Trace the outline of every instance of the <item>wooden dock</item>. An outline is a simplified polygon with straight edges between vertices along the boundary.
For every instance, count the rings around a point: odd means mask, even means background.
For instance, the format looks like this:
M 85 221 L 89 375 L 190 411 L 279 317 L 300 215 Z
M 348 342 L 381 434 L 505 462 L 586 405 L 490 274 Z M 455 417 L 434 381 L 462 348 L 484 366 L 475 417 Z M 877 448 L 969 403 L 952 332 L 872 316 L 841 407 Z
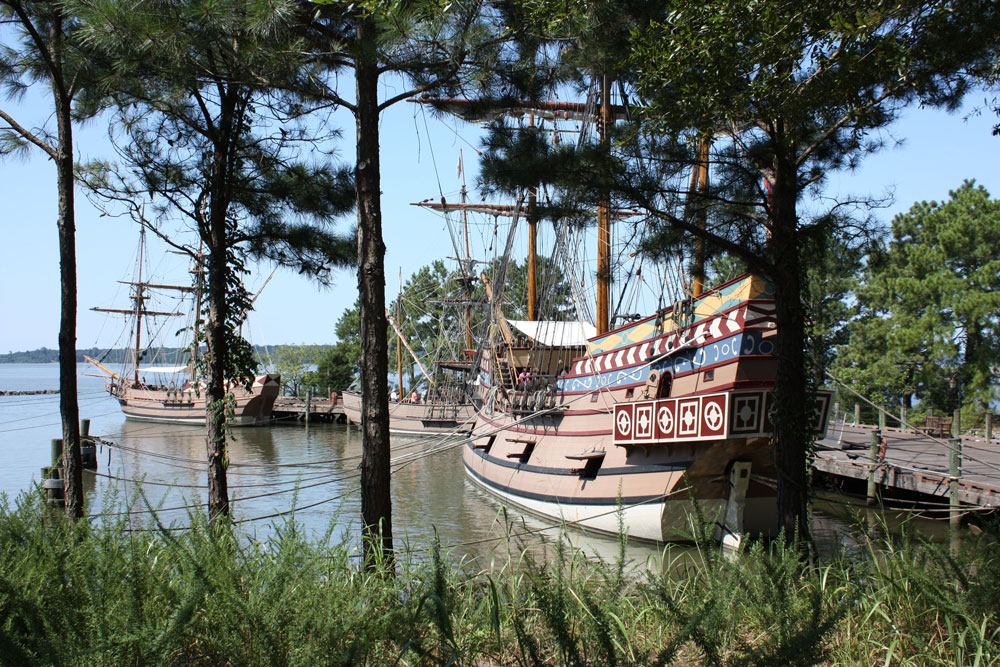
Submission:
M 949 457 L 955 445 L 950 439 L 933 437 L 920 432 L 890 428 L 881 429 L 874 462 L 871 455 L 872 433 L 878 429 L 874 426 L 831 425 L 826 437 L 817 442 L 814 469 L 822 476 L 867 482 L 874 463 L 874 480 L 880 493 L 896 492 L 939 503 L 948 503 L 951 480 L 955 480 L 958 500 L 968 509 L 1000 509 L 1000 440 L 995 438 L 988 442 L 982 437 L 961 437 L 959 451 L 961 460 L 958 476 L 953 478 L 950 472 Z
M 344 411 L 342 398 L 338 396 L 334 402 L 320 397 L 313 398 L 307 405 L 307 399 L 294 397 L 280 397 L 276 399 L 272 412 L 273 418 L 276 423 L 293 423 L 299 421 L 306 421 L 307 407 L 309 421 L 332 423 L 346 423 L 346 415 Z

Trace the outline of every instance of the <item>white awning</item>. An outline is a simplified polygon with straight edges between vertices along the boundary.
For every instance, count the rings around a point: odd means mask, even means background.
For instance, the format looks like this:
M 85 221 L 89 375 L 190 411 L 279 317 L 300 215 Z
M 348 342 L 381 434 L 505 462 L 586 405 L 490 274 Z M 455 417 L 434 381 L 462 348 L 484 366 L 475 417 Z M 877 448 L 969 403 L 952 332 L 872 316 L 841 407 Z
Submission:
M 508 320 L 509 324 L 538 343 L 548 346 L 585 346 L 588 338 L 596 336 L 596 327 L 590 323 L 573 321 L 574 322 L 552 321 L 522 321 Z
M 172 366 L 165 366 L 155 365 L 151 366 L 141 367 L 137 370 L 141 373 L 153 373 L 172 374 L 190 371 L 190 365 Z

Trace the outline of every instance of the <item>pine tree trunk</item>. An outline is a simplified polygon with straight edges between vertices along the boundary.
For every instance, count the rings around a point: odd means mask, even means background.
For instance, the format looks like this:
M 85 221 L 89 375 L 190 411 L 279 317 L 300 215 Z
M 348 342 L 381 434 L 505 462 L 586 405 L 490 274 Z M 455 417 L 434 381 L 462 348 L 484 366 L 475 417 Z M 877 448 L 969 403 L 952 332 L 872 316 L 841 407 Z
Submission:
M 208 499 L 210 524 L 215 527 L 230 516 L 230 502 L 228 493 L 225 419 L 226 375 L 225 371 L 228 348 L 226 325 L 228 314 L 227 291 L 227 235 L 226 222 L 228 211 L 227 186 L 229 175 L 228 151 L 231 146 L 234 100 L 231 89 L 221 99 L 222 110 L 218 124 L 219 133 L 213 158 L 211 193 L 207 223 L 208 229 L 208 300 L 209 312 L 206 324 L 206 346 L 208 357 L 206 416 L 206 445 L 208 464 Z
M 208 280 L 209 314 L 206 326 L 206 345 L 208 357 L 208 371 L 206 397 L 206 444 L 208 464 L 208 499 L 210 524 L 214 526 L 229 517 L 230 509 L 226 468 L 226 446 L 224 401 L 226 392 L 224 372 L 227 340 L 225 330 L 226 296 L 225 225 L 212 220 L 212 243 L 208 258 Z
M 59 150 L 56 162 L 59 203 L 59 217 L 58 221 L 61 289 L 61 310 L 59 335 L 60 393 L 60 409 L 64 449 L 66 511 L 71 521 L 82 517 L 84 509 L 77 386 L 76 337 L 77 287 L 75 251 L 75 222 L 71 103 L 64 88 L 53 83 L 57 121 Z M 59 64 L 53 78 L 61 77 L 61 56 L 63 47 L 61 15 L 57 11 L 49 28 L 54 61 Z
M 776 291 L 776 316 L 778 331 L 776 344 L 777 368 L 775 387 L 775 459 L 777 471 L 777 494 L 779 525 L 788 541 L 797 537 L 803 544 L 808 544 L 810 537 L 808 518 L 808 446 L 812 408 L 808 399 L 804 351 L 805 347 L 804 311 L 802 303 L 802 268 L 800 264 L 797 228 L 795 173 L 790 160 L 778 160 L 776 165 L 772 199 L 772 217 L 771 260 L 775 270 L 771 277 Z
M 385 308 L 384 244 L 381 230 L 378 106 L 377 92 L 378 76 L 375 48 L 375 27 L 370 18 L 358 18 L 357 23 L 357 41 L 362 47 L 356 63 L 357 106 L 356 113 L 357 135 L 356 194 L 358 206 L 358 280 L 360 309 L 363 455 L 361 484 L 364 556 L 367 567 L 375 567 L 378 550 L 391 559 L 392 545 L 390 478 L 390 452 L 387 383 L 388 361 Z

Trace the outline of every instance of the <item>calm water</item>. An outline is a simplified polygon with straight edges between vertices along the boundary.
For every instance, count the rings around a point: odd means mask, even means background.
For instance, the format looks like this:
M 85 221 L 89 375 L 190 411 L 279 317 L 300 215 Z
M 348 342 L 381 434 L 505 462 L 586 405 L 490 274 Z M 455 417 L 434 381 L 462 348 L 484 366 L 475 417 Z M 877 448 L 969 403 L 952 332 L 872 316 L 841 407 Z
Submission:
M 355 426 L 290 424 L 237 429 L 229 450 L 229 480 L 234 518 L 248 531 L 259 535 L 270 530 L 276 514 L 290 512 L 317 537 L 335 523 L 334 539 L 357 534 L 360 520 L 359 471 L 362 438 Z M 137 528 L 148 525 L 148 504 L 157 507 L 161 522 L 184 524 L 190 507 L 206 501 L 204 428 L 196 426 L 165 425 L 126 421 L 114 400 L 104 392 L 104 379 L 87 375 L 91 368 L 83 363 L 78 368 L 80 415 L 91 420 L 91 433 L 122 445 L 99 448 L 97 474 L 84 473 L 89 514 L 103 514 L 110 491 L 130 500 L 130 520 Z M 412 547 L 424 548 L 433 543 L 435 528 L 442 545 L 455 547 L 458 556 L 504 557 L 505 518 L 499 505 L 467 480 L 461 461 L 460 441 L 443 442 L 435 438 L 399 438 L 392 441 L 393 458 L 411 458 L 393 466 L 392 492 L 394 537 Z M 6 458 L 0 469 L 0 491 L 11 497 L 31 488 L 40 478 L 40 468 L 50 463 L 50 439 L 60 437 L 59 395 L 0 397 L 0 449 Z M 0 364 L 0 390 L 58 389 L 58 367 L 54 364 Z M 559 533 L 540 521 L 508 515 L 521 545 L 538 551 Z M 617 542 L 573 533 L 571 540 L 591 553 L 613 558 Z M 659 554 L 656 548 L 630 545 L 628 557 L 639 564 Z M 145 501 L 136 492 L 140 481 Z
M 289 511 L 315 536 L 321 536 L 333 524 L 333 540 L 358 534 L 360 511 L 358 472 L 362 440 L 356 427 L 290 424 L 237 429 L 230 445 L 229 483 L 234 517 L 248 532 L 262 536 Z M 149 526 L 149 505 L 157 508 L 161 522 L 184 525 L 189 511 L 200 512 L 206 497 L 204 431 L 198 426 L 163 425 L 126 421 L 114 400 L 105 393 L 103 379 L 89 375 L 89 365 L 78 366 L 80 417 L 91 419 L 91 432 L 121 446 L 99 448 L 97 474 L 85 473 L 89 514 L 103 514 L 110 493 L 130 501 L 130 524 L 137 527 Z M 460 441 L 444 442 L 435 438 L 399 438 L 392 441 L 394 463 L 392 483 L 394 537 L 413 548 L 424 549 L 433 543 L 435 529 L 443 546 L 452 546 L 457 557 L 505 558 L 507 545 L 502 538 L 511 522 L 517 546 L 541 553 L 560 534 L 557 527 L 511 512 L 506 518 L 500 505 L 468 481 L 461 462 Z M 0 491 L 12 497 L 32 488 L 40 478 L 40 468 L 49 464 L 51 438 L 60 437 L 59 395 L 0 397 L 0 450 L 5 458 L 0 470 Z M 846 514 L 848 499 L 826 495 L 814 515 L 814 534 L 822 551 L 833 552 L 851 544 L 848 522 L 833 516 Z M 0 390 L 58 389 L 58 367 L 54 364 L 0 364 Z M 617 553 L 617 541 L 571 532 L 568 538 L 589 553 L 610 559 Z M 651 546 L 629 545 L 627 555 L 634 564 L 658 563 L 661 551 Z M 942 534 L 941 526 L 926 521 L 921 531 Z M 890 525 L 899 517 L 887 516 Z

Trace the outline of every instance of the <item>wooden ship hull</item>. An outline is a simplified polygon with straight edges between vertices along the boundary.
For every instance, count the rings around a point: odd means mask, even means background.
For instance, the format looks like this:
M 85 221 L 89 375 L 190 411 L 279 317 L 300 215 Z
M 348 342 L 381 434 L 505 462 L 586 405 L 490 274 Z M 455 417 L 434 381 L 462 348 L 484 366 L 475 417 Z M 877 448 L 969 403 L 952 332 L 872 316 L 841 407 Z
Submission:
M 617 535 L 623 528 L 632 539 L 654 542 L 692 540 L 693 502 L 722 541 L 737 539 L 745 532 L 771 535 L 777 528 L 775 469 L 772 453 L 770 411 L 776 366 L 774 347 L 776 329 L 772 286 L 761 278 L 747 275 L 677 307 L 590 339 L 584 354 L 577 356 L 559 376 L 534 367 L 542 375 L 531 387 L 515 384 L 521 351 L 510 345 L 493 348 L 479 369 L 484 403 L 476 418 L 471 440 L 463 449 L 464 465 L 471 479 L 488 492 L 525 511 L 591 531 Z M 830 393 L 817 396 L 816 429 L 822 431 L 829 411 Z M 557 351 L 536 349 L 533 354 L 543 359 Z
M 206 397 L 203 387 L 197 392 L 188 384 L 181 388 L 174 388 L 121 383 L 117 380 L 107 386 L 109 393 L 117 399 L 126 418 L 131 420 L 164 423 L 202 425 L 206 424 Z M 235 399 L 234 415 L 228 421 L 229 426 L 259 426 L 270 422 L 274 403 L 280 391 L 280 376 L 272 374 L 257 376 L 249 391 L 243 384 L 229 388 Z
M 475 416 L 475 406 L 470 402 L 433 401 L 424 403 L 389 402 L 389 428 L 391 433 L 414 436 L 429 436 L 461 433 L 466 434 L 471 431 Z M 343 394 L 343 404 L 345 415 L 350 423 L 361 424 L 361 394 L 346 390 Z

